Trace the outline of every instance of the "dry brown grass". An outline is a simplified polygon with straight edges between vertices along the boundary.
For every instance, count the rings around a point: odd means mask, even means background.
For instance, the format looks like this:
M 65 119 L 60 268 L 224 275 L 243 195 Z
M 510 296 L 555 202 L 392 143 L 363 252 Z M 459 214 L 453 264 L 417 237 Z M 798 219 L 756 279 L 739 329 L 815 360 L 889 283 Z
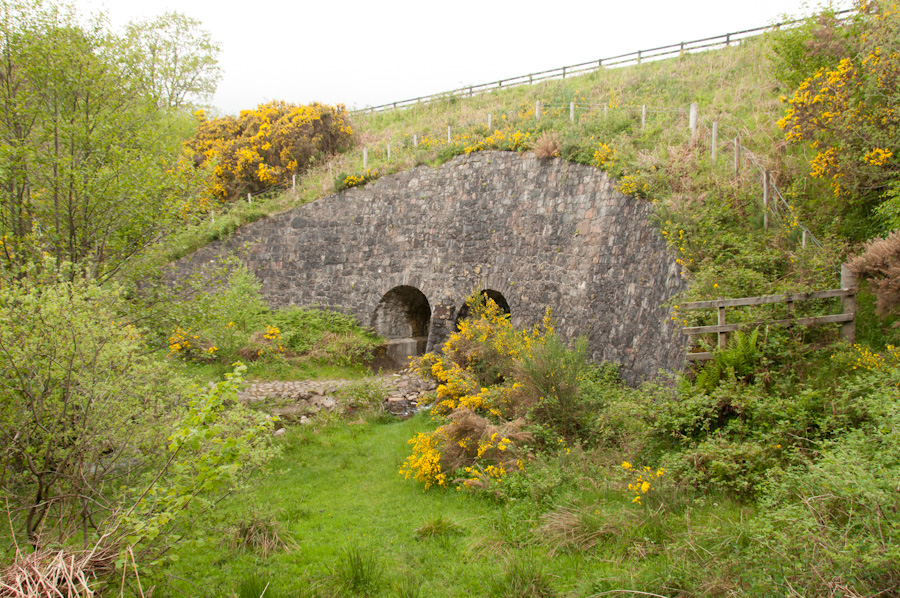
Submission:
M 560 156 L 561 148 L 557 131 L 545 131 L 536 141 L 533 149 L 535 156 L 541 159 L 547 159 Z
M 96 596 L 98 586 L 114 572 L 117 551 L 97 546 L 90 550 L 74 551 L 64 549 L 52 550 L 46 549 L 38 550 L 29 554 L 18 553 L 12 563 L 6 566 L 0 575 L 0 598 L 86 598 Z
M 443 471 L 451 471 L 473 465 L 476 460 L 502 466 L 508 471 L 515 467 L 516 460 L 521 455 L 514 449 L 515 445 L 532 440 L 532 436 L 523 430 L 526 422 L 523 418 L 497 426 L 469 409 L 462 408 L 456 410 L 449 416 L 450 422 L 438 429 L 437 437 L 443 439 L 441 450 L 441 465 Z M 511 440 L 513 445 L 501 451 L 497 446 L 503 438 Z M 491 446 L 483 450 L 479 459 L 480 447 Z
M 609 514 L 602 511 L 598 506 L 577 503 L 567 506 L 563 506 L 541 516 L 541 525 L 536 528 L 534 533 L 542 542 L 551 547 L 552 555 L 561 550 L 582 551 L 591 551 L 600 545 L 623 535 L 624 531 L 635 524 L 637 519 L 631 511 L 618 512 L 612 520 Z
M 289 551 L 297 547 L 296 543 L 286 532 L 282 524 L 272 516 L 259 511 L 255 511 L 246 517 L 236 522 L 228 531 L 229 543 L 232 549 L 248 552 L 254 552 L 265 558 L 281 550 Z
M 871 240 L 866 244 L 862 253 L 848 263 L 849 268 L 859 276 L 868 279 L 870 287 L 876 296 L 876 312 L 880 315 L 885 315 L 900 304 L 900 231 L 894 231 L 885 238 Z

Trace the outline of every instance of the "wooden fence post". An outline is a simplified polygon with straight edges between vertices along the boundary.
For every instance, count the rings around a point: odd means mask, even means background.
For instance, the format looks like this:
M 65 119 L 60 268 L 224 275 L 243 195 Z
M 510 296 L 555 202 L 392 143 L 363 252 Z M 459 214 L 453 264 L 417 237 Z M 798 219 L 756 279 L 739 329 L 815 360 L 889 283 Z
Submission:
M 391 145 L 389 142 L 387 145 L 387 160 L 390 160 L 391 158 Z
M 723 332 L 717 332 L 718 342 L 718 348 L 721 350 L 726 348 L 727 344 L 727 333 Z M 720 305 L 717 309 L 718 313 L 718 325 L 723 327 L 726 323 L 725 307 Z
M 734 173 L 736 177 L 739 173 L 740 169 L 740 164 L 741 154 L 740 150 L 741 146 L 740 140 L 740 136 L 741 135 L 737 134 L 734 141 Z
M 449 125 L 447 128 L 447 143 L 449 144 L 451 141 L 451 128 Z
M 718 132 L 718 125 L 717 121 L 713 121 L 712 126 L 711 154 L 712 160 L 715 163 L 717 159 Z
M 414 134 L 413 137 L 413 142 L 414 148 L 417 148 L 418 142 L 417 138 L 417 134 Z
M 849 343 L 855 342 L 856 326 L 856 318 L 857 304 L 855 292 L 854 294 L 842 298 L 842 313 L 847 314 L 853 314 L 853 320 L 841 324 L 841 338 Z M 857 278 L 855 273 L 845 264 L 841 265 L 841 288 L 845 290 L 856 290 L 857 286 Z
M 646 124 L 647 116 L 647 107 L 646 105 L 642 105 L 641 114 L 641 129 L 645 128 Z
M 364 146 L 363 151 L 363 169 L 366 169 L 368 166 L 368 148 Z
M 535 116 L 536 120 L 540 120 L 541 108 L 541 104 L 540 100 L 536 100 L 535 107 Z
M 247 197 L 248 204 L 251 204 L 252 206 L 252 198 L 251 193 L 248 192 Z
M 292 174 L 292 189 L 296 189 L 296 174 Z
M 690 105 L 689 125 L 691 132 L 691 138 L 695 139 L 698 133 L 699 109 L 699 104 L 695 102 Z
M 806 249 L 808 238 L 808 231 L 805 229 L 803 229 L 802 234 L 802 248 Z
M 570 122 L 574 123 L 575 119 L 575 105 L 574 101 L 570 103 L 570 107 L 569 105 L 570 111 Z
M 764 229 L 768 231 L 769 225 L 769 170 L 763 170 L 763 195 L 764 217 Z
M 488 118 L 487 122 L 488 132 L 490 133 L 492 126 L 492 114 L 488 114 Z

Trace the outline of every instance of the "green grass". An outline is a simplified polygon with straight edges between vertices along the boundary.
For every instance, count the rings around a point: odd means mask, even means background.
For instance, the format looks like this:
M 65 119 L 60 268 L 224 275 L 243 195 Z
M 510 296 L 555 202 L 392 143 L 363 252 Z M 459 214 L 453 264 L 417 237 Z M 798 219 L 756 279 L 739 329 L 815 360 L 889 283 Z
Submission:
M 282 361 L 259 361 L 246 363 L 247 369 L 243 379 L 251 382 L 256 381 L 323 379 L 344 379 L 359 380 L 372 375 L 371 370 L 362 365 L 339 365 L 328 363 L 307 362 L 293 363 Z M 211 363 L 181 362 L 181 369 L 188 378 L 203 382 L 221 380 L 224 374 L 232 372 L 233 368 L 230 364 L 222 363 Z
M 183 551 L 169 568 L 170 595 L 206 588 L 209 596 L 226 596 L 248 584 L 270 583 L 266 597 L 294 596 L 310 586 L 319 587 L 323 595 L 517 596 L 544 595 L 586 596 L 610 587 L 662 592 L 679 584 L 692 588 L 709 581 L 709 573 L 694 555 L 735 541 L 735 529 L 748 510 L 723 498 L 700 499 L 673 489 L 650 507 L 633 505 L 630 493 L 611 480 L 597 479 L 577 492 L 587 513 L 611 527 L 606 538 L 589 548 L 561 547 L 538 529 L 548 524 L 541 515 L 556 508 L 551 502 L 541 507 L 528 501 L 501 503 L 451 489 L 423 490 L 421 484 L 403 479 L 397 472 L 408 453 L 407 439 L 434 426 L 426 415 L 419 415 L 407 421 L 382 424 L 349 424 L 338 421 L 322 427 L 293 427 L 281 441 L 284 453 L 270 469 L 249 482 L 250 491 L 220 503 L 209 521 L 201 522 L 188 533 L 209 535 L 208 549 Z M 273 515 L 297 546 L 292 550 L 279 550 L 266 557 L 247 550 L 232 549 L 218 540 L 229 526 L 253 513 Z M 528 593 L 532 587 L 546 593 Z

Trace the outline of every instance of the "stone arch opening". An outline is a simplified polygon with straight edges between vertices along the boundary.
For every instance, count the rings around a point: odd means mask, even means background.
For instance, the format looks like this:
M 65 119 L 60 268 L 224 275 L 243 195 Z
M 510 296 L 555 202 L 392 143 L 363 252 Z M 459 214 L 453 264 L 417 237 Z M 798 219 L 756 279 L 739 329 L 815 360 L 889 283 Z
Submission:
M 478 294 L 481 299 L 481 303 L 486 303 L 487 299 L 493 300 L 501 310 L 507 314 L 511 313 L 509 304 L 503 295 L 498 291 L 491 289 L 482 289 Z M 467 300 L 459 310 L 455 319 L 455 329 L 459 330 L 459 323 L 470 316 L 471 311 Z
M 382 297 L 375 309 L 372 326 L 376 333 L 387 339 L 386 350 L 387 356 L 395 367 L 406 367 L 409 357 L 423 355 L 427 345 L 428 335 L 431 319 L 431 308 L 427 297 L 416 287 L 401 285 L 393 288 Z

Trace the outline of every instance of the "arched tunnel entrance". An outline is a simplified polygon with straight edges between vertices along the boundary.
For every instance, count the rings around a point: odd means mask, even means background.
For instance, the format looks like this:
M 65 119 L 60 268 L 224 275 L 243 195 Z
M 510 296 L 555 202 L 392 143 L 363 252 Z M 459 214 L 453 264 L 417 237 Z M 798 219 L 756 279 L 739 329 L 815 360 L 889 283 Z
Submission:
M 426 349 L 431 318 L 431 308 L 427 298 L 418 288 L 402 285 L 393 288 L 382 297 L 375 309 L 372 326 L 376 333 L 387 339 L 386 356 L 389 362 L 393 362 L 393 367 L 406 367 L 410 357 L 424 354 Z
M 501 310 L 507 314 L 511 313 L 509 304 L 503 295 L 498 291 L 491 289 L 483 289 L 477 294 L 480 296 L 482 304 L 486 303 L 488 299 L 494 301 Z M 455 329 L 459 330 L 459 323 L 470 316 L 471 310 L 467 300 L 459 310 L 455 319 Z

